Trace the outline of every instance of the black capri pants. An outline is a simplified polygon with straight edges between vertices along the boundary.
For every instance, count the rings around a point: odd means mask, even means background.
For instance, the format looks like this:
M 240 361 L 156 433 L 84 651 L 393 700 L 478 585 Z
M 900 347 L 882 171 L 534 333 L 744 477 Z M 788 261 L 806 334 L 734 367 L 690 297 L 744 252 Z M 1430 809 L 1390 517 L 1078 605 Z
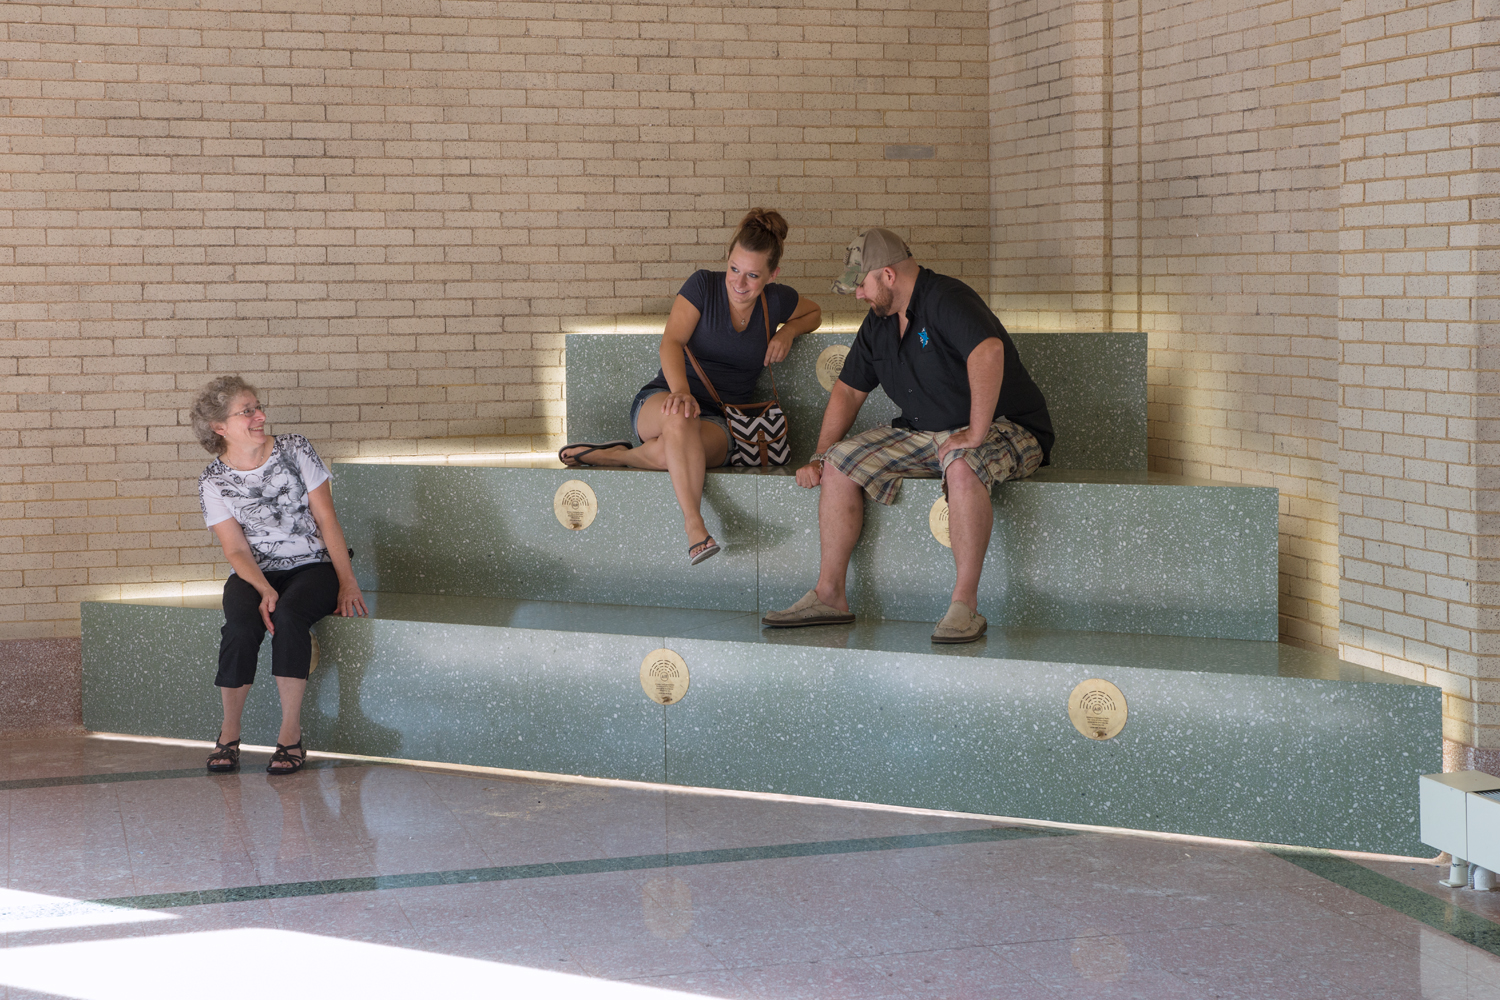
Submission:
M 311 661 L 311 626 L 337 609 L 339 587 L 337 575 L 331 563 L 318 562 L 282 571 L 264 572 L 264 576 L 280 597 L 271 616 L 274 627 L 272 639 L 272 676 L 307 679 Z M 216 686 L 227 688 L 243 687 L 254 682 L 259 651 L 266 629 L 259 610 L 261 599 L 259 592 L 236 573 L 227 579 L 223 595 L 224 625 L 222 629 Z

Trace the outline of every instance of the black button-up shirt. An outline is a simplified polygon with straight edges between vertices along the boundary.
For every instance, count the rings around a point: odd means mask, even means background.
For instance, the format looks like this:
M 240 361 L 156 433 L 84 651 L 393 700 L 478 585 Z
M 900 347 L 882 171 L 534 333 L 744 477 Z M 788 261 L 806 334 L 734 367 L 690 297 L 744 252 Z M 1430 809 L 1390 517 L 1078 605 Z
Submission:
M 976 292 L 960 280 L 921 267 L 907 309 L 907 332 L 902 336 L 897 316 L 876 317 L 871 311 L 862 323 L 839 379 L 858 391 L 867 393 L 880 385 L 902 411 L 892 426 L 932 432 L 956 429 L 970 424 L 971 397 L 967 367 L 967 356 L 986 339 L 996 337 L 1004 344 L 1004 373 L 993 419 L 1005 418 L 1034 433 L 1046 458 L 1055 438 L 1044 398 L 1020 360 L 1015 345 L 1001 323 Z

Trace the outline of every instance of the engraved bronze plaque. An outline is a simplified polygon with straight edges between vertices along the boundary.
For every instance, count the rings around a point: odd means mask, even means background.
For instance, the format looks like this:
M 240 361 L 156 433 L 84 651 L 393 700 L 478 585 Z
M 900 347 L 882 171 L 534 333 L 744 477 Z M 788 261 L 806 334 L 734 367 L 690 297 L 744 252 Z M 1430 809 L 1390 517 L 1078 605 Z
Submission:
M 569 480 L 560 485 L 554 496 L 554 512 L 559 522 L 566 528 L 577 531 L 587 528 L 593 521 L 598 511 L 597 497 L 587 483 L 580 480 Z
M 1091 739 L 1104 740 L 1114 738 L 1122 731 L 1127 721 L 1128 711 L 1126 700 L 1119 688 L 1108 681 L 1096 678 L 1084 681 L 1074 688 L 1068 699 L 1068 713 L 1070 720 L 1079 732 Z
M 819 382 L 826 391 L 831 391 L 841 372 L 850 349 L 848 346 L 835 344 L 827 347 L 821 352 L 816 361 L 816 372 Z
M 949 508 L 945 497 L 939 496 L 932 506 L 929 513 L 929 527 L 934 538 L 943 546 L 951 548 L 951 541 L 949 531 Z
M 647 696 L 661 705 L 669 705 L 680 701 L 689 687 L 689 673 L 686 663 L 678 653 L 666 648 L 659 648 L 648 654 L 642 662 L 640 672 L 641 685 Z

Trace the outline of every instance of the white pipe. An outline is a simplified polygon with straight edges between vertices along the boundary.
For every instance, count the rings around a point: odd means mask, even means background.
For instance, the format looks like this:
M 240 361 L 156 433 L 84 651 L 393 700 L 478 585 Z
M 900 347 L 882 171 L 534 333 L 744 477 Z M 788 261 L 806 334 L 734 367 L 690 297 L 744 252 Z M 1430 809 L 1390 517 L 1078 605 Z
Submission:
M 1451 888 L 1466 888 L 1469 883 L 1468 863 L 1463 859 L 1455 856 L 1451 858 L 1449 876 L 1447 880 L 1440 880 L 1439 885 Z

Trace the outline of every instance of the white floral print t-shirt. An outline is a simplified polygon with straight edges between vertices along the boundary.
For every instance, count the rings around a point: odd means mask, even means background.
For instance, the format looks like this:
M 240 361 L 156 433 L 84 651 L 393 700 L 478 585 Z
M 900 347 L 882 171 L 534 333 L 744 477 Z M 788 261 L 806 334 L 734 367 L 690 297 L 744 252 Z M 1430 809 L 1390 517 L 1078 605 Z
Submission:
M 232 518 L 241 525 L 259 568 L 264 572 L 290 569 L 311 563 L 331 561 L 307 502 L 309 493 L 332 477 L 305 436 L 294 434 L 276 435 L 271 456 L 261 467 L 250 471 L 235 470 L 218 458 L 205 469 L 199 480 L 200 503 L 208 527 Z

